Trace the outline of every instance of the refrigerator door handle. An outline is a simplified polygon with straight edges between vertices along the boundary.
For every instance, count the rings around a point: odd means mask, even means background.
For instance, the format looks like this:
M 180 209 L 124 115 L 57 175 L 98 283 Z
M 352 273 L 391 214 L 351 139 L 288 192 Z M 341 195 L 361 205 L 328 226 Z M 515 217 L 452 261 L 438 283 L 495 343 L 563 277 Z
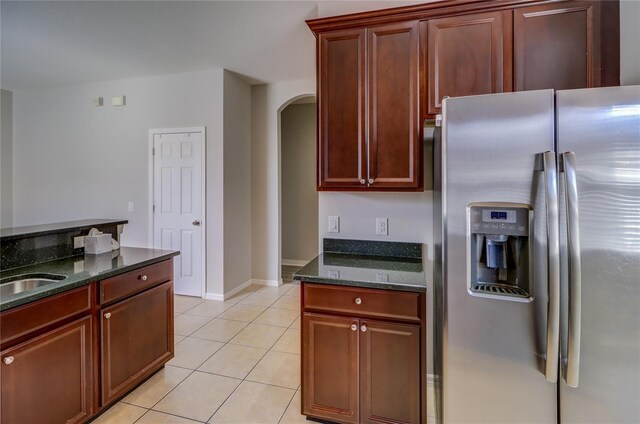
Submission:
M 571 387 L 577 387 L 579 382 L 580 347 L 581 331 L 581 254 L 579 238 L 579 221 L 577 183 L 575 165 L 575 152 L 566 152 L 562 154 L 565 181 L 567 221 L 569 288 L 568 338 L 567 357 L 567 364 L 565 378 L 567 385 Z
M 559 224 L 558 185 L 556 157 L 555 152 L 546 151 L 543 155 L 544 177 L 545 182 L 546 218 L 547 227 L 548 295 L 547 329 L 546 350 L 545 377 L 548 382 L 556 383 L 558 378 L 560 317 L 560 259 L 559 236 Z

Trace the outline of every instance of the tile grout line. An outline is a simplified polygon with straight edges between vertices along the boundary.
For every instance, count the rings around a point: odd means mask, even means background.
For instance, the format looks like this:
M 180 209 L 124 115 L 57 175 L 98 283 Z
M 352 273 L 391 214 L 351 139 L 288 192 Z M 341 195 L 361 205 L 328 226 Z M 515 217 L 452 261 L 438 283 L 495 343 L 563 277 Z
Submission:
M 271 306 L 265 308 L 265 310 L 252 320 L 248 322 L 242 321 L 225 319 L 230 321 L 244 322 L 248 324 L 228 341 L 224 342 L 216 341 L 219 343 L 223 343 L 223 345 L 210 355 L 193 370 L 175 365 L 168 365 L 178 368 L 190 371 L 191 372 L 149 408 L 147 408 L 121 401 L 126 404 L 146 409 L 145 413 L 140 417 L 134 421 L 134 423 L 140 420 L 148 411 L 152 410 L 156 412 L 163 413 L 199 422 L 202 422 L 191 418 L 182 416 L 153 409 L 176 389 L 180 385 L 196 372 L 239 380 L 241 381 L 213 413 L 205 422 L 209 422 L 213 417 L 227 401 L 244 381 L 259 384 L 263 384 L 271 387 L 275 387 L 294 391 L 293 395 L 283 412 L 278 422 L 282 421 L 281 420 L 296 394 L 297 388 L 293 389 L 281 386 L 249 380 L 247 378 L 255 368 L 273 348 L 280 339 L 295 322 L 301 314 L 301 311 L 297 311 L 298 315 L 288 327 L 284 327 L 265 324 L 255 323 L 254 321 L 260 317 L 267 310 L 271 308 Z M 237 345 L 239 344 L 230 343 L 231 340 L 252 323 L 259 325 L 266 325 L 279 328 L 285 328 L 284 332 L 264 353 L 243 379 L 241 379 L 204 371 L 200 371 L 199 368 L 213 356 L 221 350 L 228 344 L 240 346 L 257 348 L 253 346 Z M 226 318 L 217 318 L 230 309 L 239 304 L 239 301 L 218 315 L 212 318 L 200 327 L 187 336 L 179 335 L 184 337 L 182 340 L 174 345 L 175 346 L 181 343 L 203 327 L 216 319 L 224 319 Z M 186 313 L 205 302 L 206 300 L 204 299 L 193 307 L 187 310 L 184 314 L 191 315 Z M 287 294 L 286 293 L 292 289 L 291 287 L 285 292 L 279 296 L 275 303 Z M 261 289 L 251 291 L 245 298 L 256 292 Z M 289 352 L 273 351 L 275 352 L 297 355 Z M 194 338 L 202 340 L 214 341 L 216 340 L 203 339 L 195 337 Z M 276 310 L 281 308 L 272 308 Z M 251 307 L 255 305 L 247 305 Z
M 207 421 L 208 422 L 212 419 L 215 414 L 222 408 L 227 401 L 236 391 L 244 381 L 252 382 L 252 383 L 269 385 L 270 386 L 284 388 L 284 387 L 269 384 L 256 382 L 247 379 L 251 373 L 264 358 L 271 350 L 273 347 L 282 336 L 280 336 L 274 343 L 261 357 L 255 364 L 242 380 L 241 382 L 229 395 L 220 405 L 209 418 Z M 261 314 L 256 317 L 251 321 L 249 323 L 247 326 L 252 323 L 261 316 L 264 312 L 270 308 L 271 307 L 267 307 Z M 219 349 L 221 349 L 228 344 L 230 344 L 230 342 L 233 338 L 227 342 Z M 292 400 L 294 395 L 295 397 L 295 392 L 296 390 L 294 388 L 294 392 L 292 398 Z M 213 355 L 211 355 L 205 362 L 209 360 Z M 283 413 L 283 415 L 286 411 L 286 407 Z M 280 419 L 278 422 L 282 419 L 282 415 Z M 278 328 L 282 328 L 284 327 L 280 327 Z M 279 298 L 282 297 L 281 295 Z M 291 401 L 290 399 L 289 404 Z M 294 321 L 295 323 L 295 318 Z

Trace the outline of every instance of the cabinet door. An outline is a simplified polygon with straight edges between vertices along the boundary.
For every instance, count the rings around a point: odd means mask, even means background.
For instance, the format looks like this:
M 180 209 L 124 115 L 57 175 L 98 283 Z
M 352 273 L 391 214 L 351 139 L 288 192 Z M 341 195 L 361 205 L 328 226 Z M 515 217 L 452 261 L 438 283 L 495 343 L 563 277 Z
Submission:
M 371 423 L 419 423 L 421 414 L 421 399 L 425 395 L 420 393 L 421 381 L 420 356 L 420 327 L 416 325 L 408 325 L 366 320 L 360 320 L 360 346 L 361 412 L 362 422 Z
M 372 188 L 418 189 L 422 187 L 422 142 L 420 138 L 419 99 L 419 46 L 418 23 L 416 21 L 368 28 L 368 100 L 369 122 L 369 165 L 368 180 Z
M 5 424 L 36 423 L 75 423 L 85 421 L 92 413 L 92 393 L 93 389 L 91 317 L 87 316 L 4 351 L 0 354 L 2 359 L 0 376 L 1 394 L 1 422 Z
M 572 1 L 553 4 L 514 9 L 514 59 L 515 89 L 518 91 L 544 89 L 570 89 L 596 87 L 600 85 L 600 6 L 598 2 Z
M 317 418 L 346 423 L 357 423 L 359 419 L 359 411 L 358 398 L 359 394 L 358 349 L 358 320 L 354 318 L 304 313 L 302 321 L 302 370 L 303 414 Z
M 366 176 L 365 137 L 365 29 L 355 29 L 319 34 L 318 65 L 318 124 L 319 134 L 318 157 L 318 189 L 363 187 Z
M 172 282 L 168 282 L 101 310 L 102 405 L 106 404 L 132 387 L 154 370 L 173 357 L 173 295 Z
M 507 92 L 512 90 L 512 20 L 510 11 L 497 11 L 429 20 L 422 24 L 423 40 L 426 32 L 428 94 L 427 111 L 431 115 L 440 113 L 442 98 L 446 96 L 452 97 Z

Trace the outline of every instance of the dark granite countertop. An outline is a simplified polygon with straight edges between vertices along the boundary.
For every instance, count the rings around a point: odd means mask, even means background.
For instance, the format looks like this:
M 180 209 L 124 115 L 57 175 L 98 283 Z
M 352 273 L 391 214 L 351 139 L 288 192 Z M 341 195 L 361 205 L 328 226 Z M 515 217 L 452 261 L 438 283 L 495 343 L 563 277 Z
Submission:
M 127 224 L 128 220 L 118 219 L 120 220 L 108 219 L 89 219 L 83 220 L 27 226 L 0 228 L 0 240 L 4 241 L 26 237 L 33 237 L 61 232 L 65 232 L 71 230 L 78 230 L 89 229 L 98 225 L 112 225 Z
M 0 273 L 0 279 L 33 273 L 45 273 L 63 275 L 67 277 L 63 280 L 34 289 L 0 298 L 0 311 L 5 310 L 81 286 L 141 267 L 168 259 L 179 254 L 178 251 L 128 247 L 123 247 L 118 250 L 98 255 L 80 255 L 13 269 Z
M 426 292 L 427 285 L 422 262 L 422 258 L 414 258 L 343 253 L 324 252 L 294 274 L 293 279 L 308 282 L 381 289 L 420 292 Z

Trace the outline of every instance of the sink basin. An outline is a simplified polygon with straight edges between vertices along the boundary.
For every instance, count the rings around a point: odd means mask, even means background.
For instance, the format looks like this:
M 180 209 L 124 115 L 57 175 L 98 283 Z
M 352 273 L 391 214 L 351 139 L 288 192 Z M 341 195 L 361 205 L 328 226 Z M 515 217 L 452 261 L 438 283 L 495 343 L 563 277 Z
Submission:
M 5 278 L 0 281 L 0 297 L 4 297 L 31 290 L 50 284 L 58 282 L 65 279 L 66 277 L 62 275 L 41 273 L 35 273 L 33 274 L 26 274 Z

